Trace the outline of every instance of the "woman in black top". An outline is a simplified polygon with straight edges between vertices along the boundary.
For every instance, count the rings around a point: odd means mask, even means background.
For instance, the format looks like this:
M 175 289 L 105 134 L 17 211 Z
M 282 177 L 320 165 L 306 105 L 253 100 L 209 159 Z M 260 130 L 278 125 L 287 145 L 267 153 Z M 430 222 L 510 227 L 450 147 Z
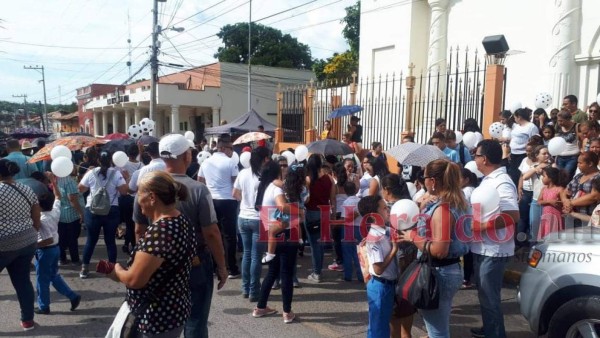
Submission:
M 354 144 L 355 148 L 355 153 L 360 155 L 363 148 L 362 147 L 362 141 L 363 129 L 362 125 L 359 125 L 358 122 L 361 119 L 356 116 L 352 116 L 350 120 L 350 131 L 352 135 L 350 140 Z

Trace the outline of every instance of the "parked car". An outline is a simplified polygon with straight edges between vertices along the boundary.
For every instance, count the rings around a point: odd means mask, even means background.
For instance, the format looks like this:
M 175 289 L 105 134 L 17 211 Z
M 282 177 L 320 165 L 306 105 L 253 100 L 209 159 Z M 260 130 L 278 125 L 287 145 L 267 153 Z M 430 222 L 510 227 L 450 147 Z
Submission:
M 521 312 L 528 321 L 532 331 L 538 335 L 548 334 L 548 338 L 600 337 L 600 228 L 585 227 L 567 229 L 558 233 L 553 233 L 546 237 L 542 243 L 533 247 L 529 256 L 528 268 L 521 277 L 517 298 L 520 305 Z

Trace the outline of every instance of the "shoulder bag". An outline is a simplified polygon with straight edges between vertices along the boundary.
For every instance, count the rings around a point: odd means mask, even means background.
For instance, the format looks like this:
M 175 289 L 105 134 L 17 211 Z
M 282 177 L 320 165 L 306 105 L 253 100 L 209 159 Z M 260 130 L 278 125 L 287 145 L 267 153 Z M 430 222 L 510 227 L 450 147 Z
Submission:
M 431 262 L 430 246 L 432 242 L 426 242 L 423 253 L 420 258 L 411 263 L 401 275 L 396 287 L 396 297 L 404 299 L 417 308 L 429 310 L 438 309 L 440 292 L 438 282 L 434 272 Z

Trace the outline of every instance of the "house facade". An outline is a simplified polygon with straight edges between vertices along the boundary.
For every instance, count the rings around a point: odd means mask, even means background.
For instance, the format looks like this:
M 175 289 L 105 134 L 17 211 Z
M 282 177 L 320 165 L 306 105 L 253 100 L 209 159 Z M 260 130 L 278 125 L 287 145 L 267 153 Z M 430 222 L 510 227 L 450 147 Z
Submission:
M 231 121 L 248 111 L 247 78 L 247 67 L 243 65 L 219 62 L 159 77 L 156 94 L 157 109 L 153 118 L 156 124 L 154 135 L 159 136 L 169 133 L 182 133 L 189 130 L 200 136 L 205 128 L 218 125 L 222 122 Z M 83 107 L 84 114 L 93 121 L 91 129 L 95 135 L 104 135 L 116 132 L 126 132 L 129 125 L 137 123 L 145 117 L 149 117 L 150 95 L 150 80 L 119 87 L 116 91 L 114 85 L 112 91 L 97 95 L 90 95 Z M 252 66 L 252 94 L 250 102 L 253 108 L 269 121 L 276 123 L 276 93 L 279 84 L 286 85 L 304 83 L 314 76 L 310 71 L 258 66 Z
M 596 100 L 599 91 L 600 75 L 600 0 L 563 0 L 559 1 L 537 0 L 424 0 L 400 2 L 395 4 L 385 1 L 361 0 L 360 77 L 372 78 L 386 74 L 407 72 L 412 62 L 415 74 L 445 74 L 449 66 L 451 52 L 474 53 L 476 49 L 481 57 L 485 53 L 481 42 L 485 36 L 504 34 L 511 50 L 520 52 L 509 56 L 505 63 L 507 69 L 505 106 L 509 107 L 516 102 L 521 102 L 525 106 L 533 107 L 536 93 L 547 92 L 553 95 L 553 108 L 560 108 L 564 96 L 571 94 L 578 96 L 580 109 Z M 447 84 L 438 83 L 442 93 Z

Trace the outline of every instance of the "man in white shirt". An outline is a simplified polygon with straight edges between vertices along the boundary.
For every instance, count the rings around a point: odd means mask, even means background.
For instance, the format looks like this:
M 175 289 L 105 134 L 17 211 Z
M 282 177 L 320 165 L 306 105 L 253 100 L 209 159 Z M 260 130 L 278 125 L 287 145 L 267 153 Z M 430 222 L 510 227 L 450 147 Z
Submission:
M 516 188 L 505 168 L 501 166 L 502 156 L 502 146 L 495 140 L 482 140 L 478 145 L 474 157 L 478 170 L 485 175 L 478 189 L 496 190 L 500 197 L 500 203 L 492 210 L 485 210 L 482 220 L 487 223 L 481 225 L 482 230 L 474 229 L 474 231 L 480 231 L 480 236 L 475 236 L 471 246 L 475 274 L 478 286 L 478 293 L 482 316 L 483 328 L 474 328 L 470 330 L 473 337 L 485 337 L 506 338 L 503 314 L 501 308 L 501 289 L 506 264 L 514 254 L 514 236 L 515 226 L 519 219 L 518 197 Z M 493 220 L 495 215 L 503 215 Z
M 217 144 L 217 151 L 209 158 L 203 162 L 198 173 L 198 181 L 206 184 L 212 196 L 214 206 L 221 231 L 224 235 L 224 242 L 228 271 L 229 269 L 229 279 L 239 278 L 240 273 L 236 258 L 237 248 L 237 211 L 238 203 L 233 196 L 233 184 L 238 174 L 238 164 L 231 159 L 233 152 L 233 148 L 230 139 L 226 138 L 220 138 Z
M 157 171 L 166 171 L 166 166 L 164 160 L 160 158 L 159 149 L 159 142 L 151 142 L 145 149 L 148 154 L 152 159 L 148 164 L 140 169 L 138 175 L 137 180 L 134 184 L 131 180 L 129 186 L 129 190 L 132 192 L 137 192 L 138 188 L 138 184 L 143 176 L 148 172 Z

